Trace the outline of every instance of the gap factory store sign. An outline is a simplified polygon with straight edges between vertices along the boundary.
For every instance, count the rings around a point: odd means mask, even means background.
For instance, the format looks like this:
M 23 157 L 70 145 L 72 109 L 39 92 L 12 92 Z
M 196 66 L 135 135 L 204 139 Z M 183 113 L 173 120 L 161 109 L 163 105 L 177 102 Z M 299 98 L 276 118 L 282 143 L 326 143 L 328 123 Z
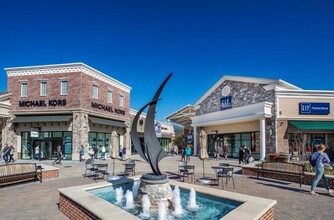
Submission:
M 299 103 L 299 114 L 304 115 L 326 115 L 330 114 L 330 107 L 329 103 L 309 103 L 301 102 L 303 103 Z

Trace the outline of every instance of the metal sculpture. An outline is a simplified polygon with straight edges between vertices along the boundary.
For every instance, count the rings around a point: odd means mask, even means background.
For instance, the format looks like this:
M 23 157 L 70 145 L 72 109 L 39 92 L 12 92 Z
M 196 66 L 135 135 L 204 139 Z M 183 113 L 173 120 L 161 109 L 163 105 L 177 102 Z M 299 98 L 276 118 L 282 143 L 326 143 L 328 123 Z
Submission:
M 152 101 L 143 106 L 137 113 L 132 123 L 131 136 L 133 144 L 138 154 L 146 161 L 150 164 L 152 170 L 154 175 L 159 176 L 157 175 L 162 175 L 158 165 L 159 161 L 168 155 L 165 151 L 164 151 L 157 138 L 154 126 L 155 118 L 155 111 L 157 102 L 160 100 L 159 97 L 165 85 L 172 75 L 171 72 L 168 77 L 164 80 L 155 94 Z M 149 105 L 144 131 L 144 144 L 141 143 L 137 132 L 137 124 L 141 114 Z

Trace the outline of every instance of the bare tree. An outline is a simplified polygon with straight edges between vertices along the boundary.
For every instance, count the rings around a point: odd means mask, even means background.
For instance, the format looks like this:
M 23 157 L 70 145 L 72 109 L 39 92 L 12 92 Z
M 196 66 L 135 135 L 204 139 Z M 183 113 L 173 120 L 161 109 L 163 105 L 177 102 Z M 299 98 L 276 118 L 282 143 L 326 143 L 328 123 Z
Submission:
M 297 151 L 297 157 L 300 158 L 298 159 L 303 161 L 305 160 L 306 152 L 306 147 L 307 135 L 303 133 L 303 131 L 302 130 L 298 130 L 294 135 L 295 147 Z

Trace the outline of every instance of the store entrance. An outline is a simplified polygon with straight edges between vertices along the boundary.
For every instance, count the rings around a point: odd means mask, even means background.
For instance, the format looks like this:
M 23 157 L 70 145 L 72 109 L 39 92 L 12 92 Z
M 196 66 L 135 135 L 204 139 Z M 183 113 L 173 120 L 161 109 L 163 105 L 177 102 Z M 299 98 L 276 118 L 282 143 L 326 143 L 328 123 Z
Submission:
M 55 159 L 56 157 L 57 147 L 58 145 L 62 146 L 62 142 L 63 142 L 62 138 L 56 138 L 50 139 L 52 138 L 48 138 L 46 139 L 39 139 L 33 140 L 33 146 L 34 147 L 30 148 L 30 157 L 31 159 L 40 160 L 48 160 Z

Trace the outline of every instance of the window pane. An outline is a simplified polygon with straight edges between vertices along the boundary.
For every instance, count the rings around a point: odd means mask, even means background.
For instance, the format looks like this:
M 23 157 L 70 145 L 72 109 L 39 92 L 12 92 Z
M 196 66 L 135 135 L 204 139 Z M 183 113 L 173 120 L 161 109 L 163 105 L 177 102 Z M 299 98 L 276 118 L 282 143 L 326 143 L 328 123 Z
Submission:
M 124 96 L 120 95 L 120 104 L 119 102 L 120 107 L 123 107 L 123 97 Z
M 21 86 L 21 95 L 22 97 L 26 97 L 27 95 L 27 83 L 22 83 Z
M 61 84 L 61 95 L 67 95 L 68 88 L 67 83 L 67 81 L 62 81 Z
M 40 86 L 41 84 L 41 96 L 46 96 L 47 94 L 47 82 L 41 82 Z
M 98 87 L 95 85 L 93 85 L 93 98 L 98 98 Z
M 112 92 L 110 91 L 108 91 L 108 100 L 107 101 L 111 103 L 112 101 Z

